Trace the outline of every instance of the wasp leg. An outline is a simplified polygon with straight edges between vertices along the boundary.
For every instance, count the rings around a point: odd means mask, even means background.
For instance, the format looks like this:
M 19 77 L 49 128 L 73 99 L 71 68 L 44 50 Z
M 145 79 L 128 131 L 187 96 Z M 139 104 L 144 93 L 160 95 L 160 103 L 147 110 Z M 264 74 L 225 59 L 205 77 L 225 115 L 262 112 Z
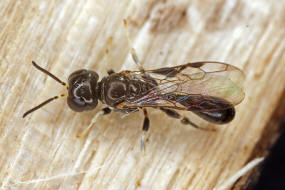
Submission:
M 127 24 L 127 20 L 125 19 L 123 20 L 124 24 L 125 31 L 129 46 L 131 48 L 130 52 L 133 60 L 138 67 L 139 70 L 144 73 L 145 72 L 144 68 L 143 68 L 141 63 L 134 48 L 133 47 L 131 40 L 129 36 L 129 32 Z
M 142 66 L 141 62 L 140 62 L 138 57 L 134 48 L 131 48 L 131 53 L 133 60 L 136 64 L 138 67 L 139 71 L 140 71 L 144 73 L 145 71 L 145 70 Z
M 213 129 L 204 128 L 200 127 L 191 121 L 190 122 L 189 118 L 186 117 L 181 115 L 177 112 L 175 110 L 164 108 L 158 108 L 165 113 L 170 117 L 177 119 L 180 119 L 181 123 L 186 125 L 190 125 L 195 128 L 202 130 L 211 131 L 216 131 Z
M 145 150 L 145 140 L 146 132 L 149 130 L 150 120 L 149 120 L 147 111 L 144 107 L 143 109 L 144 117 L 143 127 L 142 128 L 143 132 L 141 136 L 141 150 L 144 154 Z
M 116 72 L 112 69 L 108 69 L 107 71 L 108 75 L 110 75 Z
M 110 63 L 110 58 L 109 54 L 110 50 L 113 40 L 113 38 L 111 37 L 109 37 L 106 44 L 104 58 L 105 65 L 109 65 L 107 64 Z M 115 73 L 112 69 L 106 69 L 108 74 L 109 75 Z
M 107 114 L 111 113 L 111 109 L 108 107 L 106 107 L 104 108 L 95 115 L 89 125 L 81 134 L 77 134 L 78 139 L 79 138 L 85 136 L 96 122 L 99 116 L 103 115 L 107 115 Z

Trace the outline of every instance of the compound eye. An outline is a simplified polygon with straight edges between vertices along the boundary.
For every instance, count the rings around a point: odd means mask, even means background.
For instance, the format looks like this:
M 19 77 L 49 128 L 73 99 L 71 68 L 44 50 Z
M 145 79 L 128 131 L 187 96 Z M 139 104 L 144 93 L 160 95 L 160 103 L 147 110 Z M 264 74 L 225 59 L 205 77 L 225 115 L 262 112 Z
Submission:
M 97 84 L 98 76 L 94 71 L 82 70 L 78 70 L 70 75 L 68 82 L 69 84 L 69 88 L 67 102 L 70 108 L 73 110 L 78 112 L 85 111 L 93 109 L 97 106 L 98 102 L 96 94 L 96 88 Z
M 86 103 L 82 97 L 78 98 L 74 98 L 73 100 L 77 105 L 84 106 Z

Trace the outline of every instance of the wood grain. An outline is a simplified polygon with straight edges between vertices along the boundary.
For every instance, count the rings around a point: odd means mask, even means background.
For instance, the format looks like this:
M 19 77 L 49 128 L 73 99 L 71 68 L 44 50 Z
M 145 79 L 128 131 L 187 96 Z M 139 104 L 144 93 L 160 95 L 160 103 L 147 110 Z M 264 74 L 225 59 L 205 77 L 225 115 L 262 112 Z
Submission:
M 0 1 L 0 57 L 0 95 L 2 102 L 0 108 L 0 185 L 2 189 L 75 189 L 151 189 L 155 190 L 178 189 L 211 190 L 230 177 L 248 162 L 254 149 L 264 136 L 265 128 L 278 104 L 285 87 L 285 2 L 277 0 L 243 1 L 228 0 L 210 1 L 189 1 L 183 0 L 173 1 L 161 0 L 129 1 L 125 0 L 115 1 L 84 0 L 80 1 L 56 0 L 49 1 L 41 0 L 22 0 Z M 94 69 L 102 78 L 106 73 L 106 69 L 111 68 L 117 71 L 137 68 L 130 58 L 128 45 L 122 20 L 128 18 L 130 36 L 144 67 L 148 69 L 178 65 L 188 62 L 207 60 L 227 62 L 244 70 L 246 75 L 245 88 L 246 98 L 237 108 L 236 118 L 230 124 L 218 127 L 218 131 L 214 133 L 196 130 L 168 117 L 156 110 L 149 109 L 151 124 L 148 143 L 146 145 L 146 155 L 142 156 L 140 149 L 140 139 L 143 113 L 135 113 L 124 118 L 118 113 L 113 113 L 107 117 L 101 117 L 87 137 L 77 138 L 77 134 L 83 131 L 103 105 L 91 112 L 75 113 L 70 110 L 64 100 L 58 100 L 48 105 L 24 119 L 20 116 L 27 110 L 48 98 L 63 92 L 64 88 L 54 81 L 33 68 L 30 62 L 33 60 L 63 80 L 67 79 L 70 73 L 81 68 Z M 104 57 L 107 39 L 112 36 L 113 40 L 108 61 Z M 207 127 L 212 125 L 189 113 L 192 119 L 200 125 Z

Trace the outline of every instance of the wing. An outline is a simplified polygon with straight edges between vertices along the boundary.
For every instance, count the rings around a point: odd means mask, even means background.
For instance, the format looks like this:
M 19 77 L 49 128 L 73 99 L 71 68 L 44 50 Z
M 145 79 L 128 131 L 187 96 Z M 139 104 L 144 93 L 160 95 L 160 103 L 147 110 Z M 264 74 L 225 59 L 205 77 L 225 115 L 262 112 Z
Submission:
M 145 74 L 136 71 L 124 73 L 129 78 L 147 82 L 152 82 L 156 86 L 150 89 L 142 96 L 133 100 L 126 101 L 120 104 L 120 107 L 165 107 L 184 110 L 199 111 L 208 111 L 222 109 L 226 109 L 238 104 L 243 100 L 245 95 L 242 87 L 244 79 L 244 75 L 242 71 L 236 67 L 225 63 L 217 62 L 197 62 L 193 63 L 189 63 L 174 67 L 167 67 L 154 70 L 149 70 L 145 71 Z

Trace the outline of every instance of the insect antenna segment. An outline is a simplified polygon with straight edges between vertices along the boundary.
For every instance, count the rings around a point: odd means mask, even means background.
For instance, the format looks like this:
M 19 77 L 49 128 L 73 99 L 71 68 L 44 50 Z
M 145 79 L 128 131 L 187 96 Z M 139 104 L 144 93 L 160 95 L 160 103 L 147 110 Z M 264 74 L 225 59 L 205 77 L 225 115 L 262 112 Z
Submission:
M 57 100 L 55 99 L 66 97 L 66 95 L 65 94 L 62 94 L 58 95 L 48 99 L 40 104 L 29 110 L 23 114 L 23 118 L 47 104 L 54 100 Z M 33 61 L 32 62 L 33 66 L 37 69 L 46 74 L 62 85 L 66 87 L 67 91 L 68 89 L 68 85 L 64 82 L 62 81 L 57 77 L 48 71 L 38 65 Z

